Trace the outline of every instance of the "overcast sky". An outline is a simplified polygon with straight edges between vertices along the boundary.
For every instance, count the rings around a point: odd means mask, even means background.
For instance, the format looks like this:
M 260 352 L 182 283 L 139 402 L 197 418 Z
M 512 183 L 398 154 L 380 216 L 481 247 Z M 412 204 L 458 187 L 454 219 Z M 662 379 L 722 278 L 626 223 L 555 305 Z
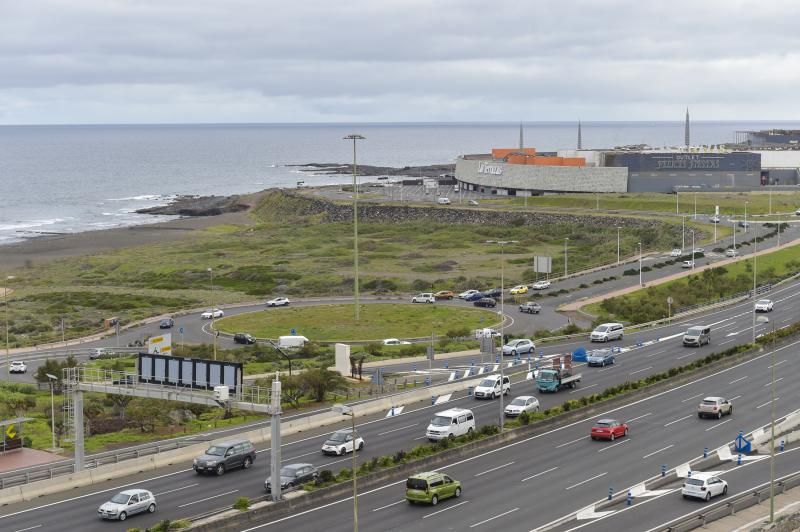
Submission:
M 441 0 L 313 0 L 0 0 L 0 124 L 123 123 L 458 121 L 680 120 L 687 105 L 696 120 L 791 120 L 800 118 L 800 1 L 679 0 L 663 1 L 619 0 Z

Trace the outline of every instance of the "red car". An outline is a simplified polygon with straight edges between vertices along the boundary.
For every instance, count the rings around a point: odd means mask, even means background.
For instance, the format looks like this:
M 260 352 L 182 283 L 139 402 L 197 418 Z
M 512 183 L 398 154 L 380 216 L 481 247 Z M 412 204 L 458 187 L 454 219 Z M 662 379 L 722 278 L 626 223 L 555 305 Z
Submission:
M 592 440 L 601 439 L 607 439 L 613 441 L 618 437 L 627 436 L 629 428 L 627 424 L 613 419 L 602 419 L 597 421 L 591 430 L 591 436 Z

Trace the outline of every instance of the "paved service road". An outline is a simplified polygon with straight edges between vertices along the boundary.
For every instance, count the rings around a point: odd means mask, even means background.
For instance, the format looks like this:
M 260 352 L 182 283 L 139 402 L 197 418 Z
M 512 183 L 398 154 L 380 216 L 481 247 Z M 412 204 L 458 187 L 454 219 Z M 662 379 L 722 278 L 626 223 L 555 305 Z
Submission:
M 469 510 L 450 512 L 452 521 L 438 521 L 443 514 L 423 517 L 433 510 L 401 505 L 402 486 L 390 486 L 359 497 L 364 530 L 397 530 L 442 527 L 466 530 L 481 520 L 509 511 L 495 520 L 474 527 L 499 526 L 518 531 L 524 522 L 530 529 L 602 497 L 609 485 L 623 487 L 656 474 L 662 462 L 673 466 L 732 439 L 740 429 L 750 430 L 765 423 L 770 388 L 764 387 L 770 371 L 762 358 L 615 411 L 612 415 L 631 422 L 631 437 L 613 443 L 591 442 L 587 436 L 593 418 L 466 461 L 445 469 L 466 484 L 462 501 L 442 503 L 437 511 L 468 500 Z M 5 517 L 0 517 L 0 528 L 14 531 L 39 525 L 42 530 L 60 530 L 60 526 L 91 531 L 99 527 L 93 512 L 109 494 L 97 492 L 130 484 L 152 490 L 160 498 L 158 515 L 142 517 L 122 525 L 104 523 L 104 529 L 123 530 L 129 526 L 149 527 L 154 519 L 174 519 L 229 505 L 239 496 L 260 496 L 269 461 L 263 449 L 253 469 L 246 471 L 232 471 L 221 477 L 195 477 L 188 463 L 131 478 L 117 480 L 4 508 Z M 682 348 L 678 335 L 686 328 L 685 324 L 641 334 L 638 341 L 628 336 L 619 345 L 633 348 L 620 354 L 615 365 L 604 368 L 580 368 L 584 376 L 580 389 L 539 396 L 544 409 L 627 380 L 643 377 L 749 339 L 752 317 L 749 303 L 743 303 L 696 320 L 712 324 L 712 345 L 701 348 Z M 402 415 L 387 419 L 377 416 L 358 420 L 359 430 L 367 442 L 358 460 L 410 448 L 424 439 L 424 429 L 434 412 L 456 406 L 473 408 L 478 424 L 495 422 L 499 416 L 500 400 L 480 402 L 457 393 L 447 405 L 432 407 L 429 402 L 406 406 Z M 339 425 L 294 436 L 284 441 L 283 458 L 285 462 L 308 461 L 322 468 L 337 469 L 348 466 L 350 457 L 321 457 L 319 448 L 326 434 L 348 424 L 345 419 Z M 694 405 L 703 395 L 735 396 L 735 416 L 718 421 L 696 419 Z M 779 322 L 800 315 L 800 283 L 794 282 L 773 291 L 776 309 L 769 318 Z M 797 352 L 798 343 L 779 351 L 780 377 L 778 395 L 785 398 L 797 395 L 798 364 L 790 354 Z M 350 529 L 351 508 L 345 501 L 327 508 L 324 515 L 334 531 Z M 312 529 L 320 516 L 315 511 L 275 525 L 272 529 Z M 514 381 L 511 396 L 533 393 L 533 383 Z M 779 416 L 795 408 L 793 401 L 777 401 Z M 637 347 L 637 343 L 659 338 L 663 341 Z

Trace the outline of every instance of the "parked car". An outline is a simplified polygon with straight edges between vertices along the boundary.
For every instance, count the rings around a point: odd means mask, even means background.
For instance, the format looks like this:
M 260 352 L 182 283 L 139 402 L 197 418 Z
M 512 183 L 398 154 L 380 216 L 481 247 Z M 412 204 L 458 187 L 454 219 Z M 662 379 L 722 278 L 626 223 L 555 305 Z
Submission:
M 773 309 L 773 302 L 768 299 L 761 299 L 756 302 L 754 306 L 755 312 L 771 312 Z
M 531 285 L 531 288 L 535 290 L 541 290 L 549 288 L 551 285 L 550 281 L 545 280 L 541 280 L 536 282 Z
M 92 360 L 98 359 L 108 355 L 112 353 L 106 348 L 92 348 L 89 352 L 89 359 Z
M 519 311 L 524 313 L 537 314 L 541 312 L 542 308 L 540 304 L 536 302 L 527 302 L 519 305 Z
M 624 326 L 619 323 L 605 323 L 596 327 L 590 335 L 590 342 L 607 342 L 613 340 L 622 340 L 624 336 Z
M 498 396 L 503 395 L 507 395 L 511 390 L 510 378 L 504 374 L 502 381 L 503 384 L 501 389 L 501 378 L 499 374 L 497 375 L 489 375 L 485 377 L 481 381 L 474 389 L 474 397 L 477 399 L 483 399 L 487 398 L 494 399 Z
M 686 268 L 686 269 L 695 267 L 695 261 L 689 260 L 687 260 L 682 262 L 682 268 Z
M 290 305 L 290 300 L 285 297 L 276 297 L 266 302 L 266 306 L 269 307 L 286 306 Z
M 525 285 L 517 285 L 510 289 L 510 294 L 515 295 L 528 293 L 528 287 Z
M 477 307 L 493 308 L 496 307 L 496 300 L 490 297 L 483 297 L 473 302 L 473 305 Z
M 193 460 L 193 468 L 197 474 L 212 472 L 219 476 L 223 475 L 227 471 L 239 467 L 248 470 L 255 460 L 256 456 L 255 448 L 249 440 L 240 439 L 214 444 L 201 455 Z
M 514 417 L 518 416 L 523 412 L 530 412 L 528 413 L 538 412 L 540 407 L 538 399 L 532 396 L 518 396 L 509 403 L 504 410 L 505 417 Z
M 501 296 L 503 292 L 500 287 L 496 287 L 484 292 L 484 297 L 488 297 L 495 298 L 501 297 Z
M 425 472 L 416 474 L 408 478 L 406 482 L 406 499 L 409 504 L 420 503 L 427 503 L 435 506 L 441 500 L 451 497 L 459 498 L 462 493 L 461 483 L 442 473 L 438 472 Z
M 727 482 L 714 475 L 713 473 L 701 472 L 692 472 L 692 476 L 685 479 L 681 492 L 683 498 L 693 497 L 703 499 L 708 502 L 712 497 L 718 495 L 726 495 L 728 490 L 728 486 Z
M 255 337 L 248 333 L 236 333 L 233 338 L 234 343 L 248 345 L 255 344 L 257 340 Z
M 326 440 L 322 446 L 322 453 L 328 455 L 328 454 L 341 455 L 352 452 L 354 448 L 359 451 L 364 448 L 364 440 L 357 432 L 354 439 L 352 429 L 342 429 L 336 431 Z
M 160 329 L 171 329 L 174 325 L 175 323 L 173 318 L 165 318 L 160 321 L 159 326 Z
M 602 439 L 608 439 L 612 441 L 618 437 L 627 436 L 628 434 L 629 428 L 627 424 L 613 419 L 599 419 L 594 425 L 591 430 L 591 440 Z
M 126 520 L 128 516 L 144 512 L 154 513 L 156 509 L 156 500 L 154 495 L 150 491 L 141 489 L 129 489 L 121 492 L 115 495 L 107 502 L 101 505 L 98 509 L 98 516 L 103 519 L 110 519 L 122 521 Z
M 475 292 L 464 298 L 466 302 L 473 302 L 485 297 L 483 293 L 479 292 Z
M 219 318 L 224 316 L 224 312 L 220 309 L 216 308 L 203 312 L 201 315 L 201 319 L 208 319 Z
M 441 197 L 437 199 L 437 204 L 442 205 L 450 205 L 451 203 L 451 201 L 446 197 Z
M 681 249 L 675 248 L 670 252 L 670 256 L 673 257 L 680 257 L 683 253 Z
M 459 293 L 457 297 L 460 299 L 465 299 L 473 295 L 482 293 L 480 291 L 472 289 Z
M 387 346 L 394 345 L 410 345 L 410 342 L 406 341 L 402 341 L 398 339 L 394 338 L 383 339 L 383 345 Z
M 299 486 L 307 482 L 315 481 L 319 475 L 316 467 L 311 464 L 305 463 L 294 463 L 282 467 L 280 471 L 280 482 L 282 491 Z M 271 476 L 265 480 L 265 489 L 267 493 L 271 493 L 272 481 Z
M 440 300 L 438 299 L 452 300 L 455 296 L 454 292 L 447 290 L 441 290 L 443 291 L 436 292 L 434 295 L 435 299 Z
M 604 367 L 607 365 L 615 363 L 615 355 L 611 349 L 599 349 L 590 351 L 587 355 L 587 366 L 599 366 Z
M 714 417 L 720 420 L 723 415 L 731 415 L 733 412 L 733 406 L 732 402 L 722 397 L 705 397 L 697 408 L 698 418 L 709 417 Z
M 11 361 L 9 368 L 9 373 L 26 373 L 27 369 L 26 364 L 22 361 Z
M 702 345 L 710 343 L 710 326 L 691 326 L 684 335 L 682 340 L 683 346 L 694 346 L 701 347 Z
M 533 341 L 529 339 L 516 339 L 509 342 L 502 347 L 502 352 L 504 356 L 507 355 L 515 356 L 521 354 L 533 353 L 536 347 Z
M 728 248 L 730 249 L 726 249 L 725 253 L 726 257 L 736 257 L 738 253 L 737 254 L 737 250 L 733 248 Z
M 435 303 L 435 297 L 433 293 L 421 293 L 412 297 L 411 303 Z

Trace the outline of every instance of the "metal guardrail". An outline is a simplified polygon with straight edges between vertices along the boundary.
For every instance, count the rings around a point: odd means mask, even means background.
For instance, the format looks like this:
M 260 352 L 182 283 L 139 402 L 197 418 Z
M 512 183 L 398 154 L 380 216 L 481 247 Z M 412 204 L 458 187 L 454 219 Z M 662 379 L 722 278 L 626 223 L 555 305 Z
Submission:
M 769 482 L 753 490 L 736 496 L 713 508 L 699 511 L 690 517 L 677 522 L 673 522 L 662 528 L 654 529 L 663 532 L 683 532 L 706 526 L 710 522 L 732 515 L 739 511 L 769 499 Z M 783 493 L 787 490 L 800 485 L 800 473 L 794 473 L 775 481 L 775 495 Z

